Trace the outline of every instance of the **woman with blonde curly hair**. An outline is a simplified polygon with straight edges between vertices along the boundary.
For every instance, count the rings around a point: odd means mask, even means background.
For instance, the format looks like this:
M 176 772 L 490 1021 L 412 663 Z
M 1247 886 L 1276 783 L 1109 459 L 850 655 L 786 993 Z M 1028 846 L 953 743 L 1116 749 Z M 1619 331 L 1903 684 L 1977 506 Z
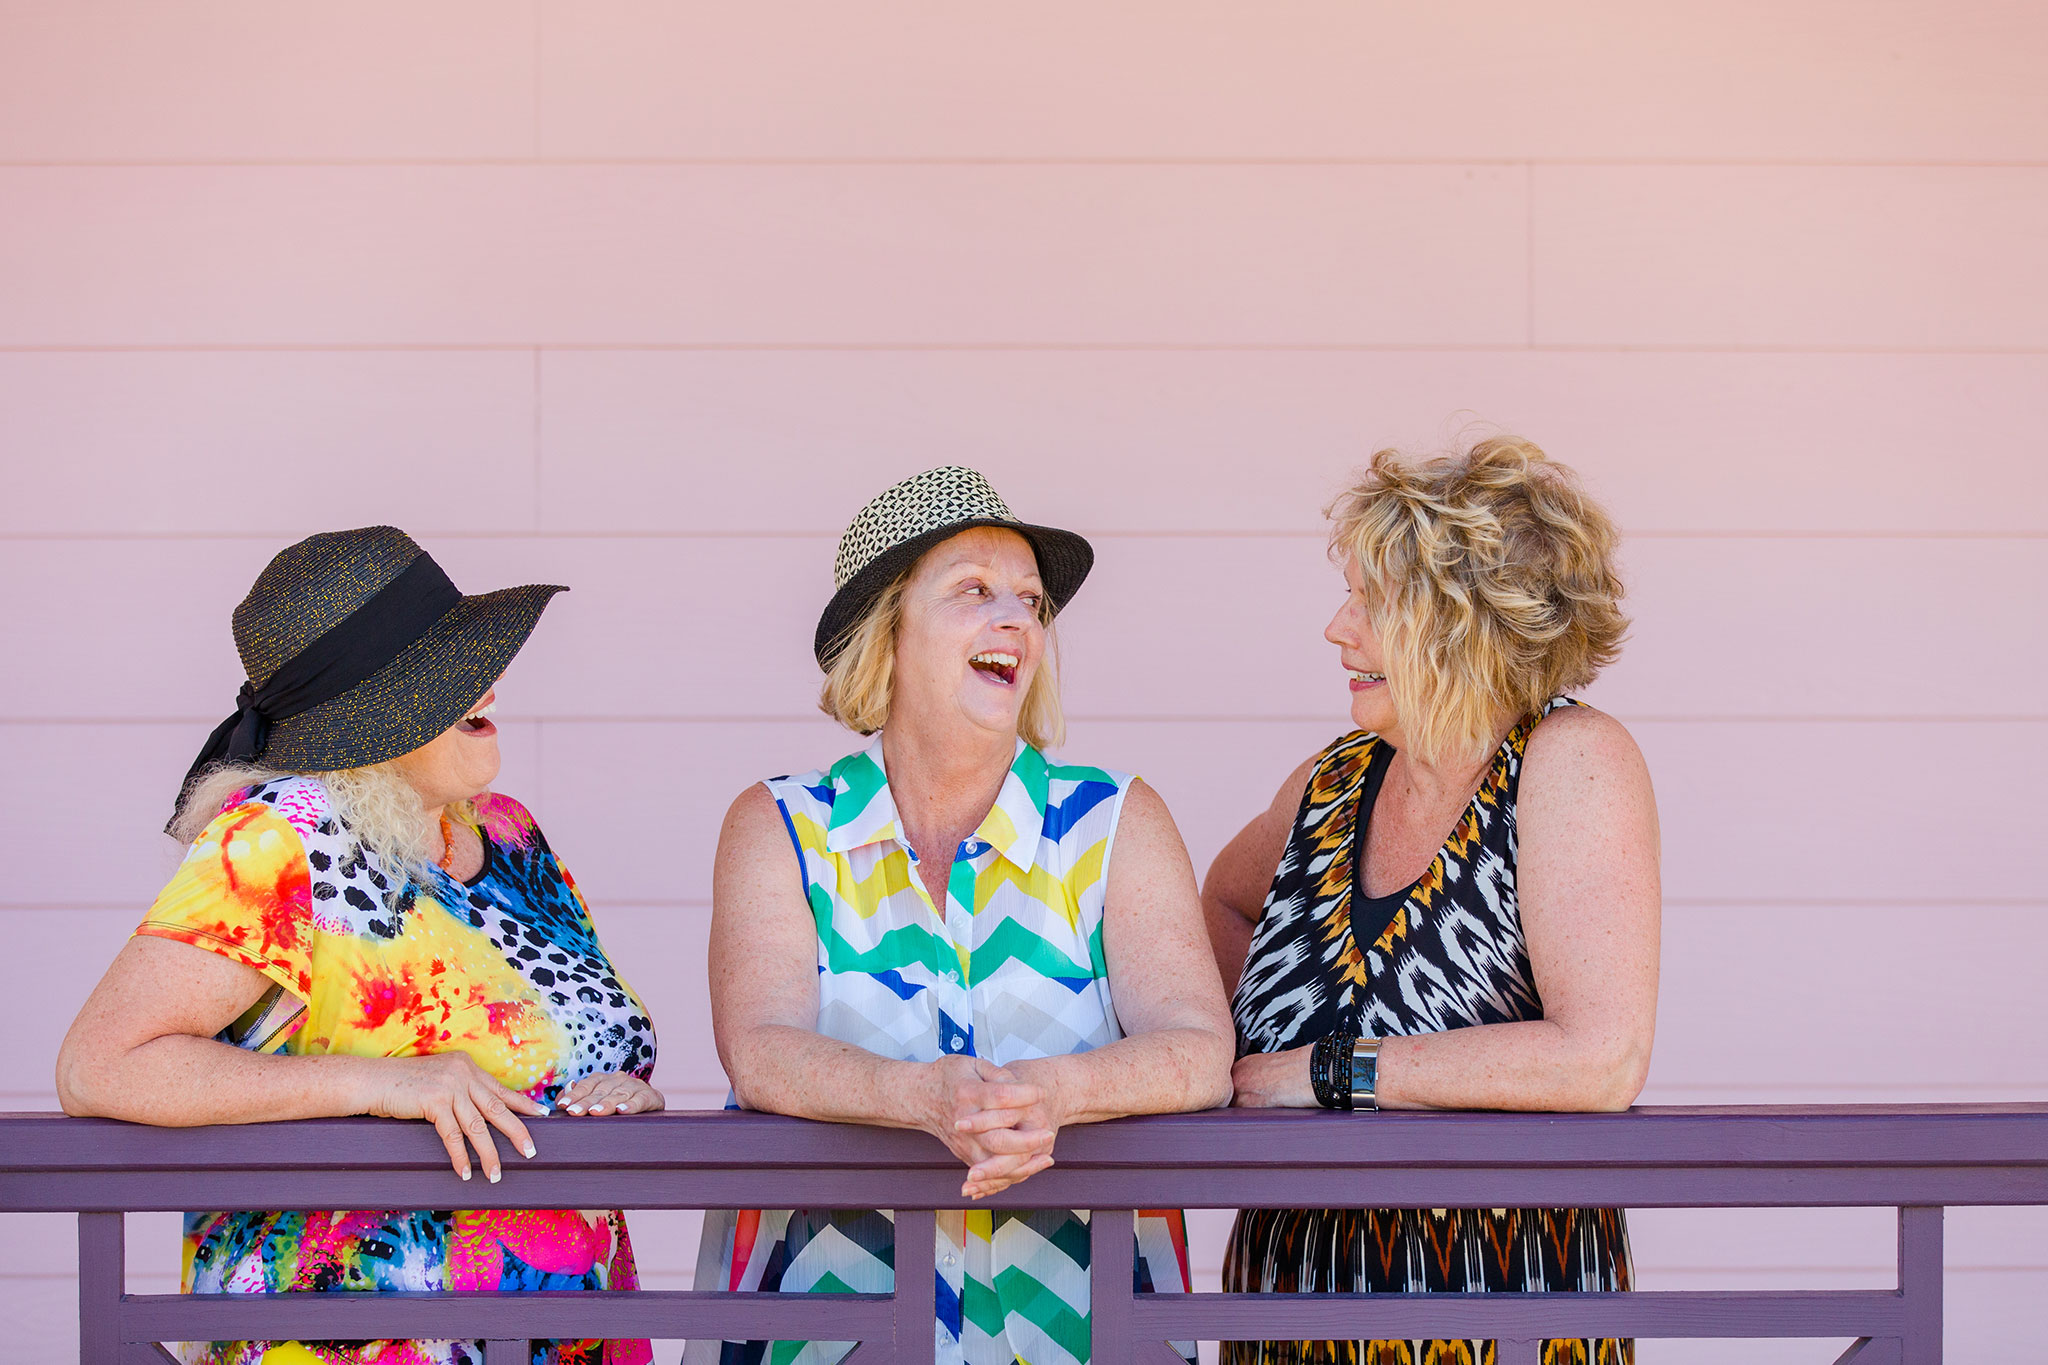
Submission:
M 1647 1075 L 1655 1013 L 1660 905 L 1657 811 L 1640 751 L 1619 721 L 1569 698 L 1617 656 L 1625 630 L 1612 524 L 1568 470 L 1527 441 L 1502 437 L 1424 464 L 1379 451 L 1365 477 L 1332 505 L 1331 555 L 1342 562 L 1347 593 L 1325 632 L 1349 678 L 1352 730 L 1304 762 L 1215 860 L 1203 889 L 1212 940 L 1232 998 L 1239 1058 L 1233 1071 L 1238 1105 L 1424 1109 L 1623 1110 Z M 1224 1287 L 1232 1291 L 1513 1292 L 1626 1290 L 1632 1281 L 1625 1225 L 1619 1209 L 1261 1209 L 1240 1213 L 1228 1253 Z M 1222 1359 L 1233 1364 L 1479 1362 L 1484 1341 L 1228 1342 Z M 1546 1341 L 1545 1365 L 1632 1360 L 1631 1341 Z

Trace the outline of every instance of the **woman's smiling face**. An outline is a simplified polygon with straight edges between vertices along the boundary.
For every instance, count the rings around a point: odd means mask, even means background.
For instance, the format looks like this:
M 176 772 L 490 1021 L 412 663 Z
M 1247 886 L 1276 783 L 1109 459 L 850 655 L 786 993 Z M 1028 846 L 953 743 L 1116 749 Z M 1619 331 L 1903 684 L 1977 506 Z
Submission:
M 495 685 L 471 707 L 462 720 L 427 743 L 393 761 L 398 771 L 419 795 L 423 805 L 431 811 L 452 801 L 466 800 L 486 790 L 495 779 L 501 767 L 496 725 L 488 718 L 496 703 Z
M 923 554 L 906 585 L 895 643 L 895 675 L 891 712 L 932 720 L 949 713 L 982 730 L 1016 734 L 1025 697 L 1044 655 L 1044 590 L 1032 546 L 1020 533 L 983 526 L 954 535 Z
M 1357 728 L 1386 735 L 1396 728 L 1396 717 L 1387 682 L 1387 666 L 1380 638 L 1371 616 L 1368 595 L 1355 560 L 1347 556 L 1344 567 L 1346 597 L 1326 628 L 1325 638 L 1340 649 L 1340 662 L 1348 675 L 1351 720 Z

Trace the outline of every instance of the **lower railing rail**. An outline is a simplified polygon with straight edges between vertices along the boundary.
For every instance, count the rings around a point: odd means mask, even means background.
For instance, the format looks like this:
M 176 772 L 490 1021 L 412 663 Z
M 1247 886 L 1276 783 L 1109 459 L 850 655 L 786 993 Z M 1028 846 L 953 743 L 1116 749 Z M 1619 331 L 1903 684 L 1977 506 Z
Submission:
M 1944 1206 L 2048 1203 L 2048 1105 L 1639 1109 L 1616 1115 L 1403 1114 L 1231 1111 L 1122 1121 L 1063 1131 L 1058 1165 L 982 1207 L 1091 1209 L 1092 1358 L 1168 1365 L 1175 1339 L 1495 1339 L 1498 1365 L 1533 1365 L 1551 1337 L 1850 1338 L 1854 1365 L 1928 1365 L 1941 1359 Z M 855 1365 L 923 1365 L 934 1360 L 934 1211 L 959 1207 L 960 1164 L 926 1135 L 738 1113 L 673 1113 L 603 1121 L 548 1119 L 532 1124 L 540 1156 L 508 1163 L 500 1185 L 459 1182 L 428 1127 L 359 1118 L 240 1128 L 169 1130 L 43 1114 L 0 1115 L 0 1212 L 65 1211 L 79 1215 L 80 1361 L 98 1365 L 168 1361 L 160 1343 L 173 1341 L 406 1338 L 483 1340 L 488 1365 L 527 1361 L 531 1339 L 615 1337 L 853 1341 Z M 452 1208 L 887 1208 L 896 1210 L 895 1295 L 684 1292 L 209 1295 L 129 1295 L 125 1285 L 124 1213 L 159 1209 Z M 1134 1209 L 1165 1207 L 1810 1207 L 1854 1205 L 1898 1209 L 1897 1286 L 1881 1290 L 1392 1295 L 1133 1292 Z M 285 1166 L 249 1158 L 249 1152 L 346 1151 L 347 1166 Z

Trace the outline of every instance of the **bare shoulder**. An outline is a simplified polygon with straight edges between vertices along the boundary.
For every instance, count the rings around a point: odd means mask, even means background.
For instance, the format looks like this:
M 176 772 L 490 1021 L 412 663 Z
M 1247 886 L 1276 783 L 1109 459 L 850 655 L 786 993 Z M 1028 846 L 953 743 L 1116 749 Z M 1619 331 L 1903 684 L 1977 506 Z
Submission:
M 1133 822 L 1137 825 L 1156 827 L 1162 823 L 1170 825 L 1174 822 L 1162 796 L 1141 777 L 1133 776 L 1127 787 L 1119 820 Z
M 1269 814 L 1278 814 L 1291 825 L 1294 814 L 1300 805 L 1312 776 L 1322 760 L 1326 750 L 1320 750 L 1300 763 L 1283 781 L 1269 809 Z
M 739 792 L 729 807 L 720 832 L 717 861 L 721 869 L 782 869 L 794 860 L 795 855 L 785 818 L 774 794 L 764 784 L 756 783 Z
M 1117 845 L 1120 855 L 1135 846 L 1166 847 L 1179 850 L 1182 858 L 1186 857 L 1184 845 L 1173 817 L 1162 796 L 1141 778 L 1133 777 L 1127 786 L 1117 818 L 1116 833 Z
M 781 815 L 775 797 L 765 784 L 757 782 L 749 785 L 738 794 L 729 806 L 725 821 L 726 829 L 749 828 L 765 824 L 781 824 Z
M 1543 806 L 1596 804 L 1610 809 L 1618 804 L 1652 804 L 1650 774 L 1640 748 L 1625 726 L 1613 716 L 1589 706 L 1575 706 L 1557 709 L 1535 726 L 1524 754 L 1520 787 L 1522 803 Z

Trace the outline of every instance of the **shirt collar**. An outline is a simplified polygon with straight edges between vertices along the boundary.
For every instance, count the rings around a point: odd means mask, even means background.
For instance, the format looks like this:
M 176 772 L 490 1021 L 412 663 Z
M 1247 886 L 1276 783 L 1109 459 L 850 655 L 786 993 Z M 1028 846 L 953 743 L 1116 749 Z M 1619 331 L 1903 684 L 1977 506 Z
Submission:
M 837 761 L 827 773 L 834 796 L 826 840 L 827 851 L 838 855 L 885 839 L 906 844 L 886 773 L 880 732 L 863 750 Z M 1019 738 L 1013 760 L 993 805 L 972 836 L 985 842 L 1022 871 L 1032 870 L 1043 830 L 1050 777 L 1044 756 Z

